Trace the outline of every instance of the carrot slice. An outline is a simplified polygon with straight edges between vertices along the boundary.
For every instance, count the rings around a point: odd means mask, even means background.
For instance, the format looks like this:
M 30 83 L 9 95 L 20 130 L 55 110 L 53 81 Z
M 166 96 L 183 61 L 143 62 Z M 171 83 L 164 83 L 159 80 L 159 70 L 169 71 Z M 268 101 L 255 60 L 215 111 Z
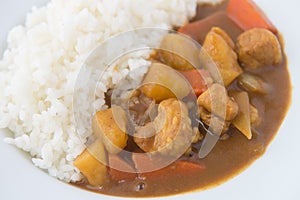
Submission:
M 192 70 L 178 70 L 189 82 L 194 91 L 194 92 L 197 97 L 201 94 L 206 91 L 208 87 L 207 86 L 208 83 L 207 79 L 210 78 L 210 75 L 208 71 L 206 70 L 200 70 L 194 69 Z
M 146 179 L 155 179 L 163 177 L 170 177 L 174 176 L 174 175 L 179 177 L 184 176 L 196 174 L 201 173 L 207 168 L 205 166 L 198 163 L 193 162 L 189 161 L 181 160 L 180 161 L 176 161 L 170 165 L 166 167 L 159 170 L 154 171 L 140 174 L 140 177 Z
M 232 39 L 237 38 L 238 36 L 242 31 L 240 27 L 230 18 L 228 16 L 226 12 L 224 11 L 219 11 L 201 20 L 196 21 L 188 24 L 180 28 L 178 31 L 189 36 L 200 43 L 201 44 L 203 44 L 207 34 L 208 34 L 212 27 L 218 27 L 222 29 L 232 37 Z
M 267 29 L 271 31 L 275 34 L 278 32 L 276 28 L 270 21 L 257 5 L 251 0 L 229 0 L 228 6 L 227 9 L 227 15 L 238 25 L 245 31 L 254 28 L 263 28 Z
M 190 161 L 182 160 L 178 160 L 167 166 L 163 168 L 158 170 L 152 171 L 150 170 L 156 169 L 156 167 L 155 163 L 159 162 L 159 158 L 156 157 L 154 158 L 146 154 L 137 153 L 133 153 L 132 155 L 132 159 L 135 165 L 137 172 L 141 172 L 139 175 L 140 178 L 145 179 L 150 179 L 154 180 L 163 177 L 172 177 L 177 176 L 179 177 L 189 175 L 197 174 L 202 172 L 207 168 L 202 164 Z M 158 162 L 153 162 L 154 160 Z M 145 171 L 150 171 L 148 172 L 143 172 Z

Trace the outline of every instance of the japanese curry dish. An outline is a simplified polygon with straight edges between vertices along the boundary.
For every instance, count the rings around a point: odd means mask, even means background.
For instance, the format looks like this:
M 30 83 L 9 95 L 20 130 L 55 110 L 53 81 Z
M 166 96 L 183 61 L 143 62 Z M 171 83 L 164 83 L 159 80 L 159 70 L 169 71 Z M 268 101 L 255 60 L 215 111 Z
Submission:
M 207 3 L 181 0 L 171 1 L 130 1 L 119 1 L 70 1 L 71 7 L 64 1 L 52 1 L 44 7 L 33 11 L 29 14 L 25 25 L 14 28 L 8 38 L 8 49 L 0 62 L 0 88 L 4 90 L 0 95 L 0 128 L 9 129 L 14 136 L 4 140 L 31 154 L 32 162 L 52 176 L 83 189 L 101 194 L 122 197 L 160 197 L 204 190 L 215 187 L 238 175 L 264 154 L 267 148 L 279 129 L 288 110 L 291 98 L 291 86 L 283 40 L 280 32 L 259 7 L 251 0 L 225 0 L 219 3 Z M 74 95 L 74 81 L 81 80 L 78 73 L 93 49 L 112 36 L 125 31 L 138 32 L 131 27 L 151 27 L 154 23 L 159 27 L 169 27 L 159 39 L 159 46 L 150 50 L 146 58 L 137 53 L 139 57 L 127 60 L 126 71 L 111 67 L 105 80 L 98 85 L 102 94 L 92 91 L 92 103 L 86 103 L 86 97 Z M 76 97 L 82 106 L 83 116 L 88 115 L 89 130 L 85 132 L 79 129 L 73 119 L 75 111 L 73 102 Z M 118 80 L 121 75 L 124 80 L 139 85 L 133 89 L 126 89 L 127 85 Z M 94 103 L 99 106 L 93 107 L 93 113 L 88 108 Z M 149 4 L 149 13 L 142 13 L 148 8 L 145 2 Z M 90 86 L 82 90 L 85 96 Z
M 291 89 L 283 43 L 278 30 L 255 4 L 248 0 L 229 0 L 216 5 L 198 4 L 198 14 L 189 24 L 178 28 L 178 32 L 165 35 L 160 45 L 161 49 L 172 50 L 172 53 L 161 50 L 155 51 L 151 58 L 152 63 L 144 77 L 142 86 L 131 93 L 127 109 L 112 105 L 107 110 L 98 110 L 93 119 L 93 129 L 96 139 L 73 163 L 85 177 L 84 181 L 76 183 L 78 186 L 104 194 L 120 196 L 147 197 L 170 195 L 190 191 L 207 189 L 220 184 L 238 174 L 263 154 L 279 128 L 288 108 L 291 94 Z M 204 54 L 214 62 L 220 75 L 220 80 L 208 66 Z M 198 50 L 189 40 L 190 37 L 202 46 Z M 107 102 L 111 97 L 112 89 L 106 95 Z M 157 167 L 165 157 L 169 161 Z M 190 103 L 194 97 L 196 104 Z M 130 151 L 129 156 L 122 151 Z M 217 137 L 214 144 L 212 137 Z

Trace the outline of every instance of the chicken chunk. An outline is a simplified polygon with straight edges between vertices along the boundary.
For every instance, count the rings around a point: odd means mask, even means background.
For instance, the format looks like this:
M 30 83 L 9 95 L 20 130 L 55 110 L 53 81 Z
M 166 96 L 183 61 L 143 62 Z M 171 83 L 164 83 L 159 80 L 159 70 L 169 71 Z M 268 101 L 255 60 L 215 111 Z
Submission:
M 238 36 L 237 43 L 236 45 L 239 59 L 242 64 L 247 68 L 251 69 L 255 69 L 269 65 L 276 65 L 282 63 L 282 53 L 280 44 L 277 38 L 273 33 L 268 30 L 259 28 L 255 28 L 245 32 Z
M 237 115 L 239 109 L 237 104 L 234 99 L 228 96 L 226 89 L 222 85 L 218 84 L 213 84 L 210 88 L 201 95 L 198 98 L 197 102 L 199 106 L 199 107 L 203 107 L 210 112 L 227 121 L 233 120 Z
M 225 121 L 217 116 L 212 114 L 208 111 L 202 107 L 199 108 L 200 113 L 200 117 L 203 122 L 208 126 L 209 126 L 211 131 L 216 134 L 223 134 L 228 131 L 229 127 L 231 123 L 230 121 Z
M 216 63 L 217 69 L 214 67 L 209 67 L 208 69 L 216 82 L 223 82 L 226 87 L 236 78 L 242 73 L 242 70 L 238 63 L 237 59 L 237 55 L 234 50 L 234 44 L 228 34 L 221 29 L 216 27 L 213 27 L 206 37 L 204 42 L 203 47 L 200 53 L 200 57 L 204 59 L 207 58 L 206 54 Z M 222 79 L 221 81 L 219 77 L 219 73 Z M 204 62 L 204 67 L 206 64 Z M 209 62 L 208 60 L 205 62 Z
M 153 121 L 149 123 L 145 126 L 140 128 L 135 135 L 134 141 L 144 150 L 150 152 L 157 152 L 163 155 L 175 156 L 182 155 L 190 146 L 193 141 L 196 140 L 195 137 L 199 137 L 196 132 L 192 130 L 191 121 L 188 115 L 188 109 L 184 103 L 174 98 L 162 101 L 159 105 L 157 117 Z
M 151 122 L 149 123 L 142 127 L 137 127 L 136 132 L 133 137 L 134 141 L 143 151 L 148 152 L 152 151 L 157 148 L 153 147 L 156 131 L 155 123 Z M 193 138 L 191 142 L 192 143 L 194 144 L 203 139 L 203 135 L 200 132 L 198 128 L 199 127 L 195 127 L 191 129 L 193 133 Z M 188 128 L 190 125 L 188 121 L 188 123 Z M 190 150 L 191 150 L 191 148 L 187 149 Z

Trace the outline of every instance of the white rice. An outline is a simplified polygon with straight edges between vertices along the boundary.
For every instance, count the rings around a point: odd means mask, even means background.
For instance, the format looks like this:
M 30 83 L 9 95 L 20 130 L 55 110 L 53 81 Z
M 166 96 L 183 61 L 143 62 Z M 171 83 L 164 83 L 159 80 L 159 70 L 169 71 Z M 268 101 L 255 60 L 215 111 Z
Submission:
M 40 8 L 33 8 L 27 16 L 25 25 L 17 26 L 10 31 L 7 41 L 8 46 L 0 63 L 0 128 L 9 128 L 13 133 L 12 137 L 4 140 L 31 154 L 33 163 L 37 166 L 48 171 L 50 175 L 67 182 L 80 180 L 81 176 L 78 170 L 73 165 L 73 160 L 83 151 L 84 147 L 77 133 L 72 111 L 72 101 L 75 82 L 81 66 L 94 48 L 106 39 L 118 33 L 140 27 L 151 27 L 170 28 L 184 25 L 189 19 L 195 15 L 197 0 L 70 0 L 53 0 L 45 6 Z M 111 83 L 106 82 L 99 86 L 98 96 L 96 107 L 100 108 L 104 106 L 104 93 Z M 128 61 L 129 68 L 135 68 L 145 64 L 143 59 L 132 59 Z M 111 73 L 112 79 L 115 84 L 123 75 L 118 78 L 117 74 Z

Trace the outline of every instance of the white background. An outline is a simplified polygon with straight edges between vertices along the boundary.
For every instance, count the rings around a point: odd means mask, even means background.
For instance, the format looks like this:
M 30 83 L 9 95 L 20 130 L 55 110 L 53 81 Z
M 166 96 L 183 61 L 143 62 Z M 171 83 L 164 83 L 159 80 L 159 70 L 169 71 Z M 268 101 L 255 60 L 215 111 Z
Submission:
M 299 129 L 300 125 L 300 49 L 300 1 L 296 0 L 256 0 L 256 1 L 279 29 L 285 38 L 286 49 L 293 86 L 293 101 L 288 115 L 277 136 L 269 148 L 265 155 L 244 172 L 228 182 L 216 188 L 207 191 L 165 198 L 163 199 L 193 199 L 212 200 L 217 199 L 228 200 L 226 199 L 235 200 L 241 199 L 246 200 L 261 199 L 284 200 L 293 200 L 300 199 L 300 133 Z M 117 199 L 81 190 L 52 178 L 42 171 L 33 166 L 28 156 L 15 148 L 2 142 L 6 134 L 0 131 L 0 175 L 1 179 L 0 186 L 0 200 L 12 200 L 27 199 L 34 200 L 41 199 L 45 200 L 60 199 L 70 199 L 74 200 L 85 199 Z M 9 29 L 16 25 L 24 22 L 26 12 L 28 12 L 33 5 L 42 5 L 48 0 L 0 0 L 0 58 L 2 55 L 6 37 Z

